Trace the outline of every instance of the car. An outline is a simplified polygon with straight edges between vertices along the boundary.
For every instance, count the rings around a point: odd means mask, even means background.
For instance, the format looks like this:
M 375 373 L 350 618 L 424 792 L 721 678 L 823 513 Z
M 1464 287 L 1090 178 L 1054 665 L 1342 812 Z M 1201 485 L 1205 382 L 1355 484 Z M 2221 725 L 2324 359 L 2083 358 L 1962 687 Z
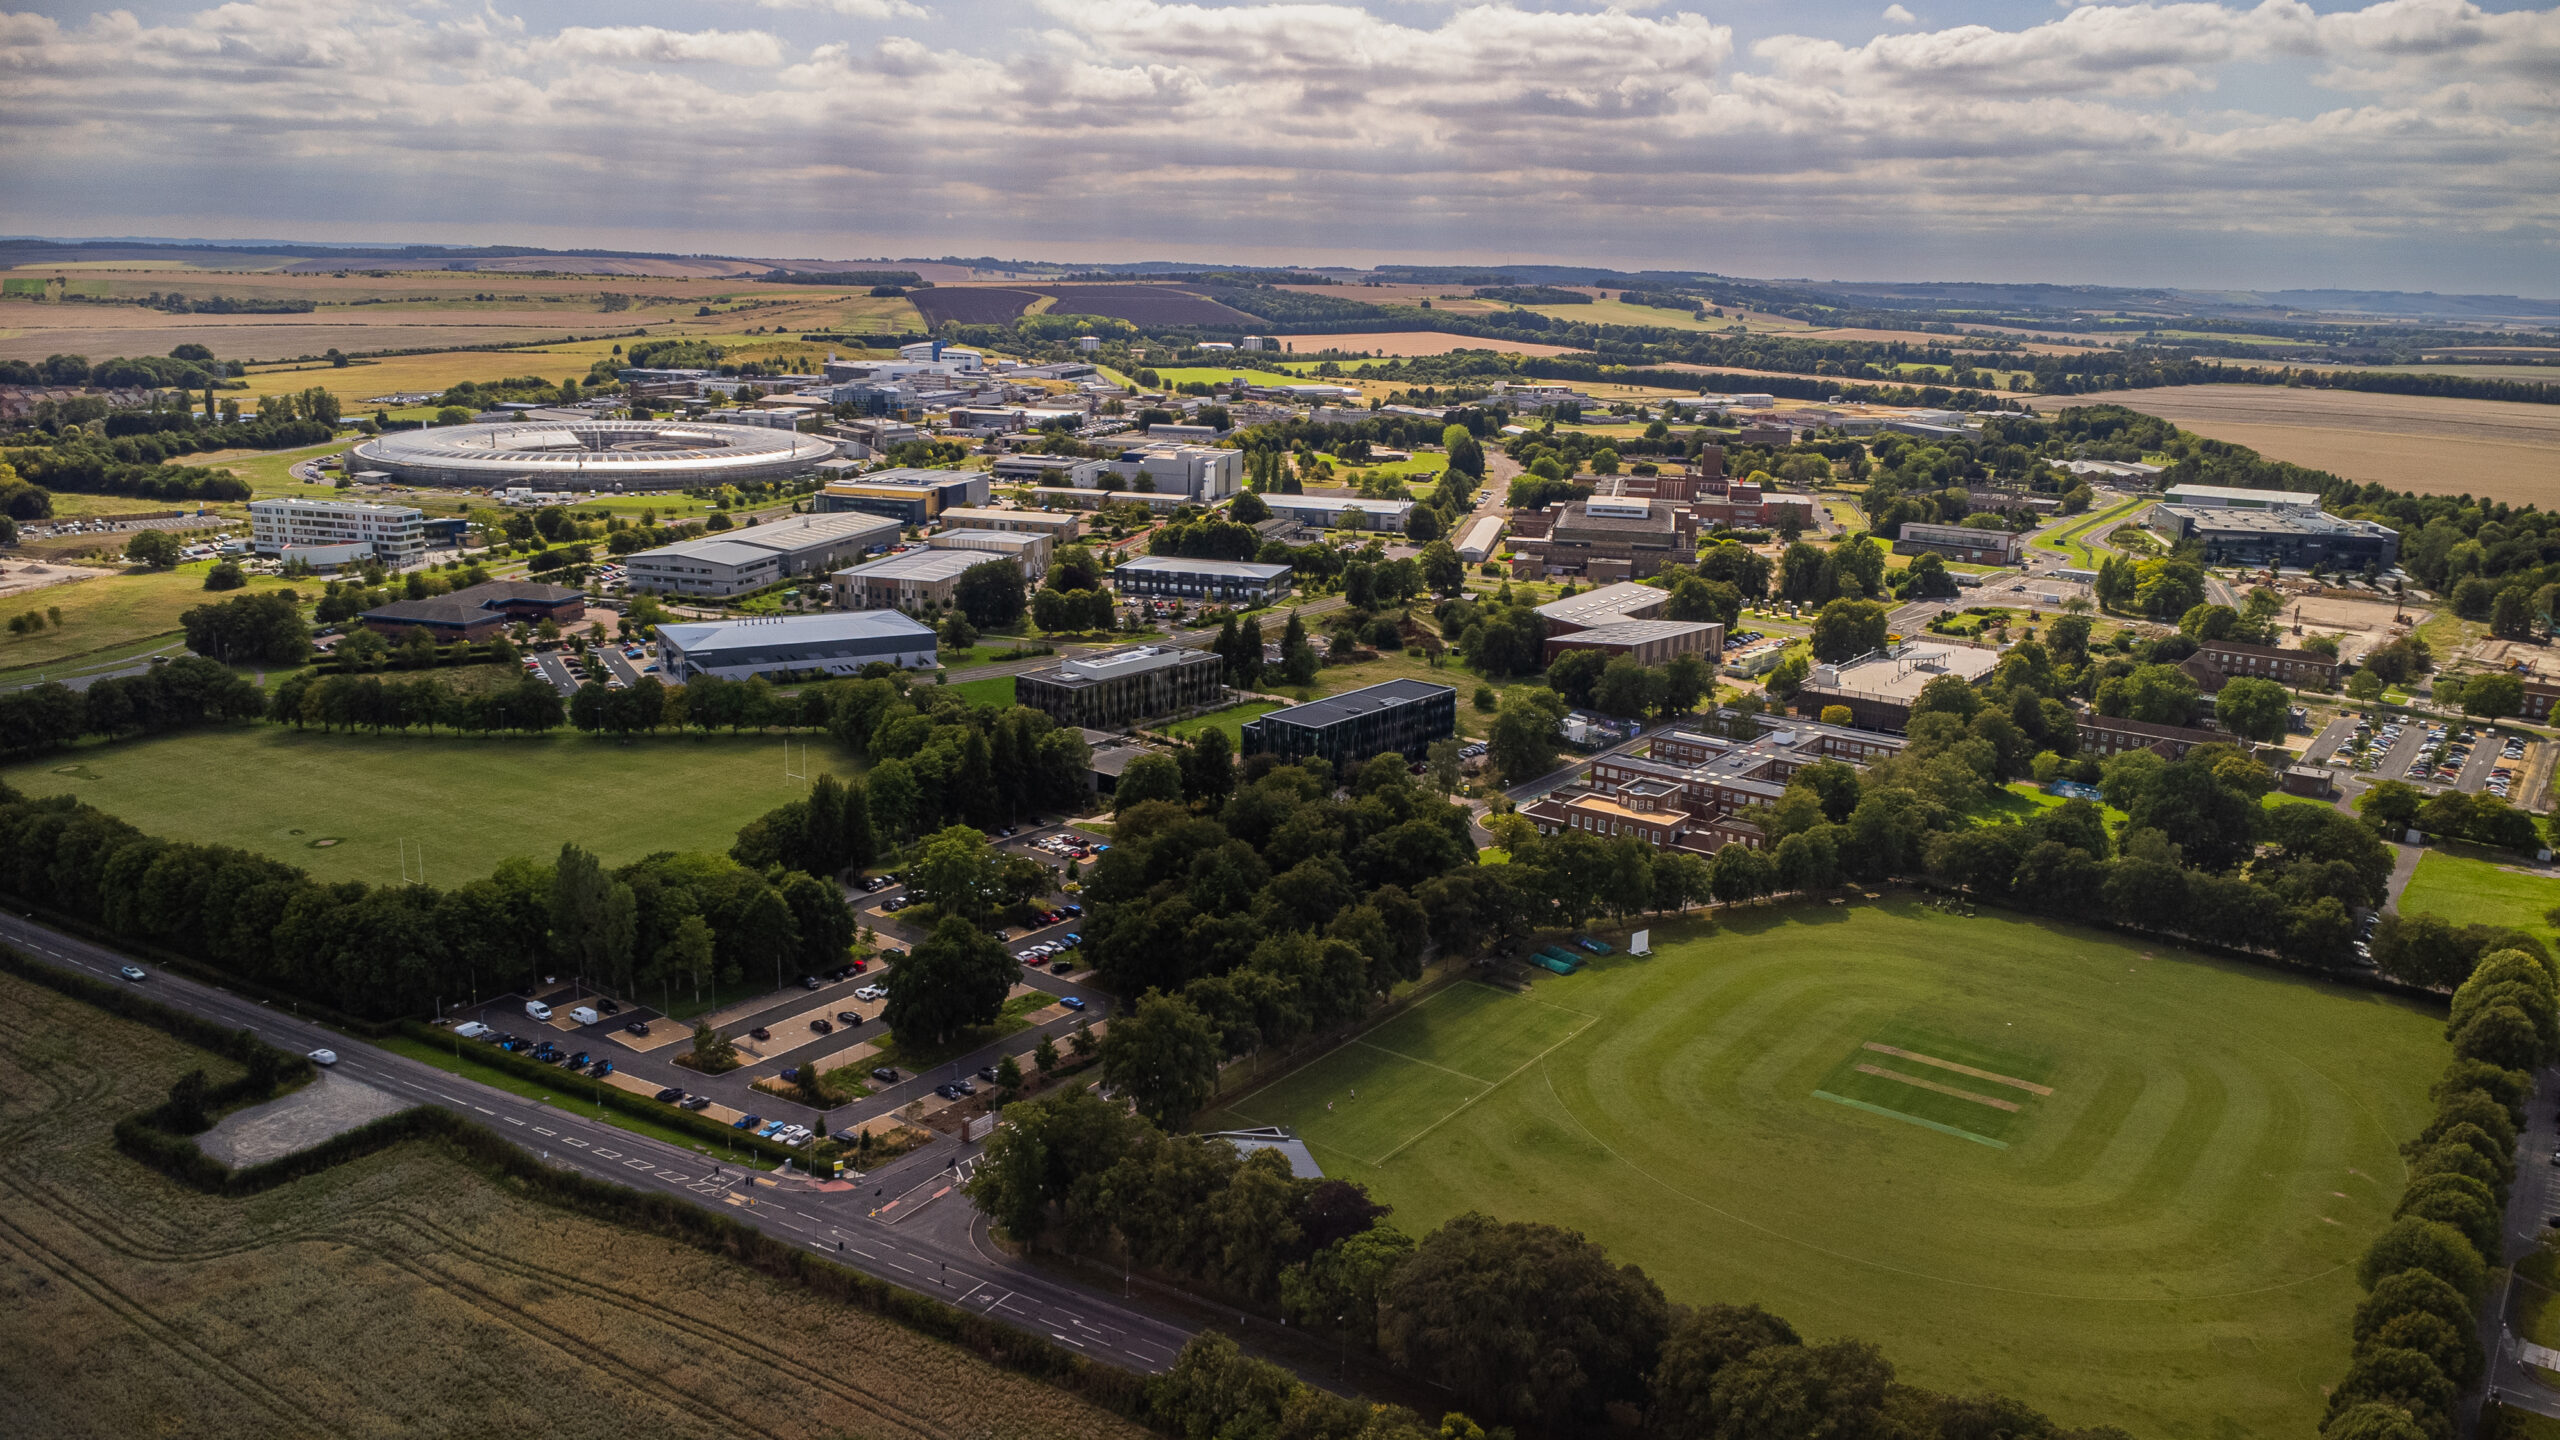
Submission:
M 860 975 L 867 972 L 868 960 L 857 958 L 847 968 L 851 975 Z M 884 956 L 895 955 L 902 953 L 895 951 L 883 951 Z
M 771 1139 L 780 1134 L 784 1128 L 784 1123 L 780 1121 L 771 1121 L 758 1128 L 756 1132 L 760 1137 Z
M 123 979 L 133 982 L 140 982 L 147 978 L 145 971 L 139 967 L 131 965 L 125 965 L 120 968 L 119 972 Z
M 751 1038 L 760 1041 L 769 1041 L 771 1037 L 768 1028 L 759 1025 L 748 1032 Z
M 680 1087 L 671 1086 L 663 1088 L 656 1092 L 653 1098 L 659 1102 L 672 1104 L 680 1102 L 685 1096 L 685 1091 Z
M 1070 949 L 1077 947 L 1081 942 L 1081 937 L 1079 933 L 1072 932 L 1063 937 L 1063 947 Z
M 864 1001 L 877 1001 L 885 998 L 885 990 L 876 984 L 861 987 L 854 992 L 856 1000 Z
M 636 1036 L 646 1036 L 650 1034 L 650 1028 L 646 1021 L 636 1019 L 623 1027 L 626 1032 Z
M 1069 903 L 1062 907 L 1065 914 L 1071 917 L 1081 917 L 1085 911 L 1079 903 Z
M 902 1075 L 895 1067 L 885 1066 L 876 1067 L 870 1072 L 871 1078 L 884 1084 L 893 1084 L 901 1081 Z
M 977 1073 L 979 1078 L 990 1084 L 998 1083 L 998 1066 L 991 1064 L 981 1068 Z
M 802 983 L 805 990 L 814 991 L 823 987 L 824 982 L 815 976 L 803 976 Z
M 849 977 L 854 971 L 850 965 L 845 965 L 828 972 L 826 978 L 831 982 L 839 982 Z
M 862 1017 L 857 1011 L 848 1010 L 838 1012 L 836 1019 L 838 1023 L 848 1027 L 857 1026 L 862 1023 Z
M 809 1023 L 812 1031 L 821 1035 L 831 1033 L 833 1028 L 830 1022 L 823 1018 L 814 1018 Z
M 704 1110 L 711 1103 L 708 1095 L 692 1095 L 680 1102 L 680 1108 L 697 1112 Z
M 618 1003 L 608 999 L 600 999 L 597 1003 L 595 1008 L 602 1014 L 608 1016 L 619 1014 L 622 1008 Z
M 948 1100 L 956 1100 L 961 1097 L 955 1085 L 946 1083 L 935 1087 L 933 1092 L 936 1096 Z M 2560 1163 L 2560 1159 L 2556 1159 L 2554 1163 Z
M 589 1052 L 579 1051 L 569 1057 L 565 1064 L 570 1068 L 583 1070 L 594 1058 Z
M 1070 1010 L 1081 1011 L 1087 1008 L 1087 1003 L 1083 998 L 1076 996 L 1065 996 L 1058 1002 Z
M 1047 954 L 1035 953 L 1026 953 L 1021 962 L 1025 965 L 1034 968 L 1042 967 L 1048 964 L 1050 958 Z
M 739 1130 L 752 1130 L 764 1124 L 761 1117 L 751 1114 L 743 1116 L 733 1124 L 733 1128 Z
M 338 1058 L 335 1052 L 327 1048 L 318 1048 L 308 1053 L 308 1058 L 314 1063 L 324 1067 L 333 1066 L 337 1063 Z
M 609 1076 L 615 1072 L 615 1062 L 608 1058 L 595 1062 L 588 1072 L 591 1077 L 601 1079 Z
M 952 1088 L 962 1097 L 971 1096 L 976 1093 L 976 1086 L 969 1080 L 964 1078 L 952 1082 Z

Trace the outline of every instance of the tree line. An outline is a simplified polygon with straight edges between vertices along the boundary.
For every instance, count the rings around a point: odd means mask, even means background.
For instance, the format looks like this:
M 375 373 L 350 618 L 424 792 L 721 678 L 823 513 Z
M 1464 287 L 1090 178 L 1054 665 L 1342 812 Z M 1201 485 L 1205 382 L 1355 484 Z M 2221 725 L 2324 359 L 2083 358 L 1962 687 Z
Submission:
M 1923 1440 L 2119 1440 L 2119 1429 L 2069 1429 L 2003 1395 L 1950 1396 L 1901 1383 L 1877 1347 L 1851 1339 L 1809 1344 L 1791 1324 L 1755 1305 L 1675 1305 L 1639 1266 L 1612 1263 L 1601 1247 L 1562 1227 L 1464 1214 L 1416 1238 L 1385 1224 L 1389 1212 L 1352 1181 L 1296 1178 L 1276 1151 L 1242 1156 L 1226 1141 L 1171 1132 L 1077 1085 L 1051 1098 L 1009 1106 L 967 1188 L 973 1202 L 1019 1244 L 1122 1260 L 1363 1350 L 1408 1375 L 1451 1391 L 1473 1416 L 1540 1434 L 1592 1432 L 1632 1414 L 1659 1440 L 1762 1440 L 1782 1436 Z M 1298 1418 L 1309 1402 L 1280 1370 L 1243 1359 L 1230 1342 L 1212 1336 L 1188 1346 L 1158 1393 L 1184 1435 L 1431 1435 L 1415 1421 L 1387 1409 L 1366 1430 Z M 1485 1434 L 1468 1415 L 1449 1415 L 1437 1431 L 1442 1440 Z

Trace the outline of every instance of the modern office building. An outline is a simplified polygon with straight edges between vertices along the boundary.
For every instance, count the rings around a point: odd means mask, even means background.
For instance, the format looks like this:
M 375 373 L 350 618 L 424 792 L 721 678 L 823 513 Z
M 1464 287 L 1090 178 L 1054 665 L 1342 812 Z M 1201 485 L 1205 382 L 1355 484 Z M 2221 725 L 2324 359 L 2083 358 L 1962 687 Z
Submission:
M 1202 504 L 1232 496 L 1242 489 L 1243 451 L 1186 444 L 1153 444 L 1126 449 L 1116 460 L 1105 462 L 1094 483 L 1103 475 L 1116 476 L 1125 488 L 1183 497 Z
M 1723 647 L 1723 628 L 1720 623 L 1630 619 L 1549 636 L 1544 642 L 1544 656 L 1550 663 L 1568 650 L 1593 650 L 1614 658 L 1623 655 L 1646 667 L 1658 667 L 1683 654 L 1694 655 L 1711 665 L 1720 658 Z
M 1416 501 L 1344 496 L 1265 494 L 1261 498 L 1275 516 L 1290 519 L 1310 528 L 1353 528 L 1401 535 Z
M 841 610 L 890 609 L 917 612 L 928 606 L 946 608 L 952 603 L 960 577 L 975 566 L 1004 558 L 973 550 L 926 548 L 893 555 L 835 572 L 831 577 L 835 607 Z
M 1832 760 L 1861 768 L 1904 749 L 1903 739 L 1842 727 L 1762 715 L 1750 741 L 1680 729 L 1655 737 L 1645 755 L 1612 754 L 1595 761 L 1579 781 L 1522 805 L 1519 812 L 1547 835 L 1573 830 L 1603 839 L 1632 835 L 1658 847 L 1709 856 L 1729 843 L 1758 848 L 1767 843 L 1765 833 L 1747 817 L 1754 808 L 1775 805 L 1798 770 Z
M 1535 607 L 1551 636 L 1626 621 L 1659 619 L 1668 607 L 1669 592 L 1656 587 L 1629 582 L 1621 582 L 1578 593 Z
M 366 627 L 390 637 L 402 637 L 412 630 L 424 630 L 440 644 L 489 639 L 517 621 L 538 623 L 545 618 L 564 625 L 584 618 L 584 594 L 571 587 L 527 582 L 491 581 L 439 596 L 396 602 L 364 612 L 360 619 Z
M 1336 777 L 1344 777 L 1373 757 L 1393 750 L 1418 763 L 1431 743 L 1455 734 L 1456 692 L 1453 687 L 1412 679 L 1396 679 L 1264 715 L 1242 726 L 1244 754 L 1272 754 L 1288 760 L 1317 755 L 1332 764 Z
M 1071 543 L 1082 533 L 1082 518 L 1077 514 L 1046 511 L 965 506 L 944 509 L 939 518 L 947 526 L 974 530 L 1044 534 L 1061 546 Z
M 1222 659 L 1212 652 L 1164 645 L 1142 645 L 1064 661 L 1052 668 L 1027 672 L 1016 676 L 1016 703 L 1047 713 L 1060 723 L 1091 730 L 1121 730 L 1146 719 L 1217 706 L 1226 699 Z
M 1035 454 L 1004 455 L 994 461 L 990 475 L 996 483 L 1093 488 L 1106 462 L 1097 459 Z
M 813 508 L 820 513 L 858 512 L 888 517 L 910 527 L 928 524 L 949 508 L 985 505 L 990 497 L 989 478 L 985 472 L 943 470 L 909 467 L 874 471 L 859 477 L 830 481 L 813 498 Z
M 1947 558 L 1977 564 L 2002 565 L 2014 564 L 2025 554 L 2026 535 L 2004 530 L 1988 530 L 1957 525 L 1905 522 L 1893 547 L 1894 553 L 1909 554 L 1932 552 Z
M 1145 555 L 1122 563 L 1113 569 L 1114 582 L 1123 596 L 1166 596 L 1234 602 L 1264 603 L 1288 591 L 1294 570 L 1289 565 Z
M 296 550 L 334 550 L 339 547 L 362 546 L 365 554 L 396 570 L 419 564 L 427 547 L 424 512 L 412 507 L 296 498 L 253 499 L 249 504 L 254 552 L 291 560 Z M 343 563 L 350 556 L 333 554 L 314 563 Z
M 896 542 L 900 528 L 895 521 L 865 514 L 796 516 L 685 540 L 627 557 L 627 585 L 634 591 L 719 597 L 746 593 L 798 577 L 822 575 L 881 546 Z
M 1006 558 L 1014 560 L 1027 580 L 1036 582 L 1045 575 L 1051 559 L 1053 542 L 1044 534 L 963 528 L 936 531 L 926 538 L 926 546 L 936 550 L 979 552 L 980 558 Z
M 2206 563 L 2305 568 L 2315 565 L 2351 569 L 2387 569 L 2396 563 L 2400 534 L 2386 525 L 2327 514 L 2315 494 L 2182 485 L 2169 488 L 2165 502 L 2152 506 L 2143 523 L 2173 543 L 2200 542 Z
M 660 671 L 667 683 L 680 684 L 698 674 L 738 680 L 757 675 L 802 674 L 849 675 L 876 661 L 903 668 L 930 668 L 936 664 L 936 635 L 930 627 L 894 611 L 662 624 L 657 628 Z
M 1852 724 L 1865 729 L 1899 731 L 1906 729 L 1911 705 L 1930 681 L 1953 674 L 1977 686 L 1998 665 L 1999 653 L 1991 649 L 1960 645 L 1904 644 L 1839 663 L 1816 665 L 1798 691 L 1795 702 L 1799 715 L 1818 718 L 1828 707 L 1845 706 L 1853 713 Z

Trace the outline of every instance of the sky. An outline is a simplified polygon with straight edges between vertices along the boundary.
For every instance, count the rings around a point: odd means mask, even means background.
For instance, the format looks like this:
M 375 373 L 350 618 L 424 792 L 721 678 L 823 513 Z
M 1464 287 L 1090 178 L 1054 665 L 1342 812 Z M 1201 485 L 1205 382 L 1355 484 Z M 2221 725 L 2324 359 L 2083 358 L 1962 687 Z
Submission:
M 1089 0 L 433 0 L 177 0 L 115 8 L 0 0 L 0 232 L 534 245 L 841 259 L 943 256 L 1319 265 L 1544 262 L 1827 279 L 2036 281 L 2219 288 L 2340 287 L 2560 296 L 2560 5 L 2441 1 L 2073 4 L 2038 0 L 1732 0 L 1666 4 Z

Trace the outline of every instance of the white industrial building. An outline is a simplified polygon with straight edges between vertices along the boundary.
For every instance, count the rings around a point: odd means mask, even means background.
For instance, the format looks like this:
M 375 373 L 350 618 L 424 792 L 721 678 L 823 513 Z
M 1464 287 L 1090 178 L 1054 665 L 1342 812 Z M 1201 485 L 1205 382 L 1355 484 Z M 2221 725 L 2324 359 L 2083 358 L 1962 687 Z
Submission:
M 1416 502 L 1347 496 L 1265 494 L 1260 497 L 1273 514 L 1317 529 L 1353 525 L 1352 516 L 1358 514 L 1357 529 L 1401 533 Z
M 1102 472 L 1117 476 L 1128 489 L 1184 497 L 1203 504 L 1235 495 L 1242 489 L 1243 452 L 1186 444 L 1143 445 L 1123 452 L 1117 460 L 1103 463 Z
M 345 563 L 370 556 L 397 570 L 419 564 L 426 550 L 425 516 L 418 508 L 369 503 L 274 497 L 249 502 L 253 548 L 258 554 L 293 559 L 292 551 L 315 552 L 302 557 L 321 565 Z
M 939 519 L 951 528 L 1042 534 L 1062 545 L 1073 541 L 1081 533 L 1082 517 L 1073 513 L 1042 510 L 1025 510 L 970 506 L 953 506 L 942 510 Z
M 873 550 L 895 542 L 901 530 L 897 520 L 860 513 L 797 516 L 687 540 L 628 556 L 627 585 L 636 591 L 718 597 L 746 593 L 799 576 L 823 575 Z
M 736 680 L 753 676 L 798 673 L 849 675 L 876 661 L 906 669 L 931 668 L 937 664 L 936 634 L 931 628 L 893 610 L 663 624 L 657 627 L 659 671 L 672 684 L 701 674 Z
M 927 537 L 926 543 L 932 550 L 973 553 L 988 557 L 1013 559 L 1021 569 L 1026 579 L 1035 582 L 1044 576 L 1050 564 L 1053 542 L 1048 534 L 966 528 L 940 530 Z
M 1469 520 L 1460 530 L 1454 548 L 1461 559 L 1469 564 L 1478 564 L 1490 558 L 1498 549 L 1505 522 L 1504 517 L 1497 515 L 1482 515 Z

